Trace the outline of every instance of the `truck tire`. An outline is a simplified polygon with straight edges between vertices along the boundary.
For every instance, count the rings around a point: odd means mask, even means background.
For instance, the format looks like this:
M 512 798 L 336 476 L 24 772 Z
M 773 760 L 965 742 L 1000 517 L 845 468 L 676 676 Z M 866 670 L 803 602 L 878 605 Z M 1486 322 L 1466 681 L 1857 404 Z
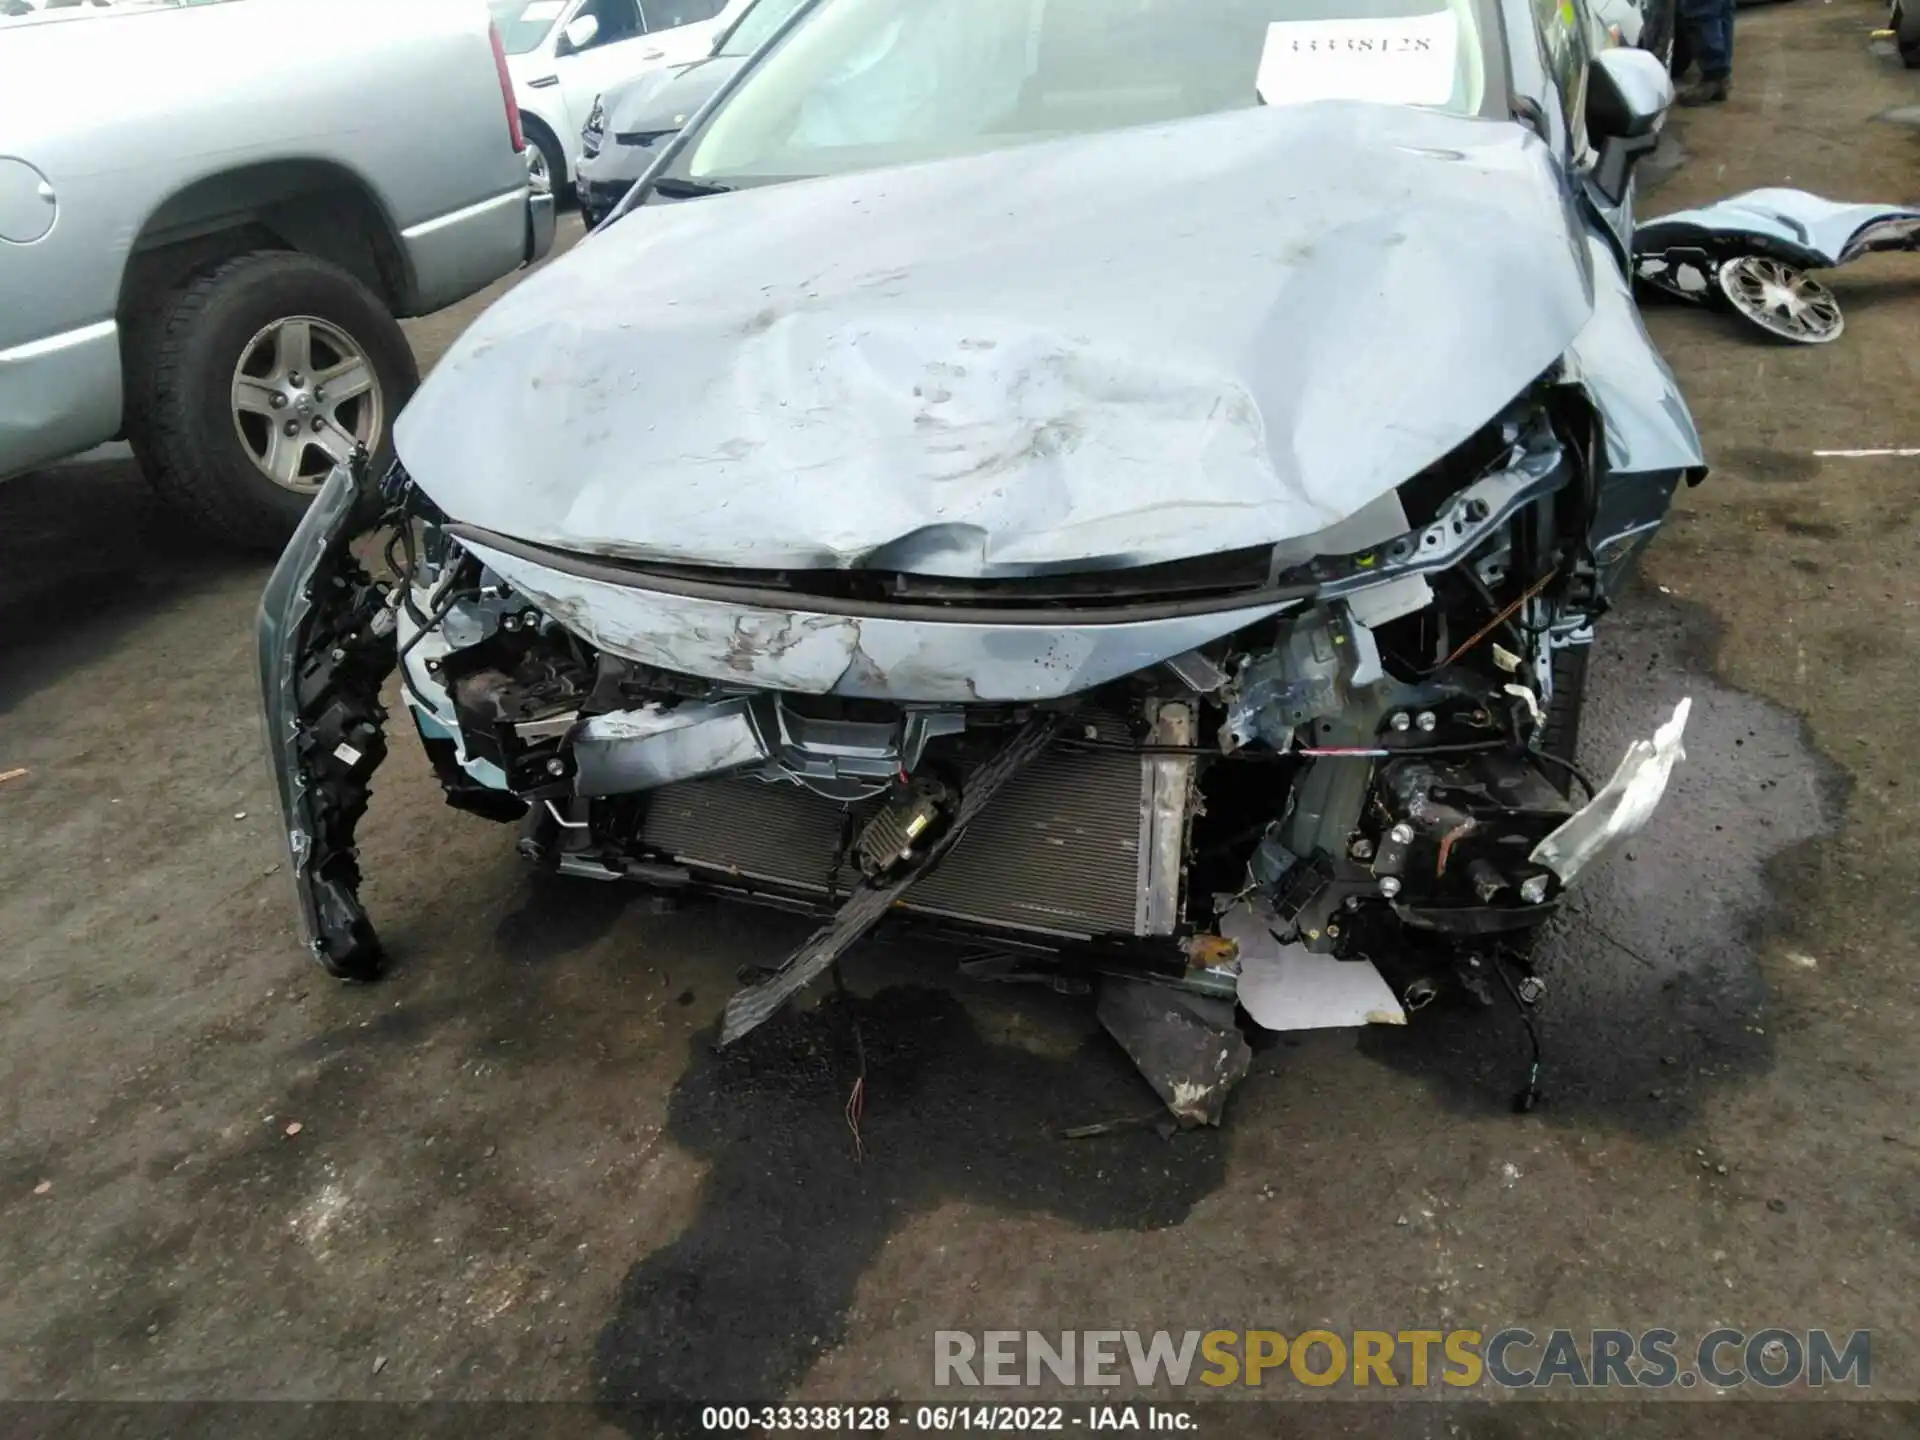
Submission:
M 346 270 L 304 254 L 262 250 L 217 262 L 163 297 L 130 342 L 128 432 L 137 457 L 155 489 L 202 528 L 220 539 L 248 548 L 276 550 L 284 546 L 335 461 L 347 458 L 356 440 L 366 444 L 379 468 L 391 458 L 392 421 L 418 384 L 417 366 L 402 330 L 377 297 Z
M 564 210 L 574 197 L 574 188 L 569 178 L 565 152 L 559 141 L 544 123 L 522 113 L 522 127 L 526 140 L 540 156 L 540 165 L 544 168 L 556 210 Z

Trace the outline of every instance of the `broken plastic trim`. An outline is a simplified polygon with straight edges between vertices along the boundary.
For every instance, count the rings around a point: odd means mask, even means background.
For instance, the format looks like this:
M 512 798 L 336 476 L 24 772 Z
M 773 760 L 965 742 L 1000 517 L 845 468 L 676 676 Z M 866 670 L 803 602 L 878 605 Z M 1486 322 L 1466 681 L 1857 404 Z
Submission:
M 1658 728 L 1651 740 L 1634 740 L 1611 778 L 1588 803 L 1538 844 L 1529 857 L 1531 863 L 1546 866 L 1569 886 L 1613 845 L 1641 831 L 1665 793 L 1673 768 L 1684 756 L 1682 737 L 1690 709 L 1690 698 L 1682 698 L 1670 719 Z
M 279 797 L 305 944 L 325 969 L 340 978 L 373 979 L 383 961 L 378 939 L 358 899 L 359 873 L 353 833 L 366 807 L 371 777 L 386 755 L 380 688 L 396 662 L 387 597 L 350 553 L 350 541 L 377 523 L 381 503 L 362 450 L 349 468 L 335 467 L 283 553 L 263 593 L 257 624 L 257 646 L 267 743 Z

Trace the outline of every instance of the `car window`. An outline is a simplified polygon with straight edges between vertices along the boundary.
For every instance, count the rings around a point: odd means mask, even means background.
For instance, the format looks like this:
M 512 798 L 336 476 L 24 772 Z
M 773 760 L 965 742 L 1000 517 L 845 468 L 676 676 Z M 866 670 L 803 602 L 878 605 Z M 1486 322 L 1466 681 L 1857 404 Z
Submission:
M 646 28 L 650 32 L 675 28 L 713 18 L 722 8 L 723 0 L 640 0 Z
M 575 18 L 591 15 L 598 21 L 598 30 L 587 48 L 592 49 L 634 39 L 645 32 L 636 0 L 587 0 L 576 13 Z
M 492 19 L 501 36 L 504 50 L 509 54 L 527 54 L 538 48 L 566 8 L 563 0 L 488 0 Z
M 1573 154 L 1577 157 L 1585 154 L 1588 148 L 1584 114 L 1588 67 L 1592 57 L 1591 28 L 1593 22 L 1584 0 L 1531 0 L 1547 72 L 1560 99 Z
M 1428 105 L 1468 115 L 1481 112 L 1498 55 L 1488 17 L 1473 0 L 830 0 L 757 66 L 683 154 L 684 175 L 701 183 L 753 183 L 953 155 L 1035 140 L 1260 105 L 1346 97 Z
M 745 56 L 751 54 L 767 41 L 779 26 L 798 6 L 803 0 L 756 0 L 722 38 L 714 53 L 727 56 Z

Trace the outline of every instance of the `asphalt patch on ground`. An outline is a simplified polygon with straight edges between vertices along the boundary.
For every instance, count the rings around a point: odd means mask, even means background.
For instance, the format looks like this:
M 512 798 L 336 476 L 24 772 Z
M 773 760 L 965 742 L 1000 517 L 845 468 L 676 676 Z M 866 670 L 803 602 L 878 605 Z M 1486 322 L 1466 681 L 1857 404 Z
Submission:
M 683 1234 L 635 1264 L 623 1280 L 616 1312 L 597 1337 L 595 1390 L 616 1420 L 623 1404 L 779 1398 L 803 1376 L 819 1355 L 845 1342 L 856 1283 L 894 1230 L 910 1215 L 952 1200 L 976 1201 L 1004 1214 L 1045 1213 L 1090 1230 L 1152 1230 L 1178 1225 L 1225 1176 L 1225 1147 L 1217 1131 L 1164 1136 L 1147 1127 L 1082 1141 L 1062 1138 L 1067 1127 L 1138 1111 L 1153 1099 L 1123 1055 L 1101 1036 L 1058 1058 L 990 1042 L 954 995 L 931 987 L 899 987 L 865 997 L 836 991 L 810 1010 L 788 1009 L 733 1048 L 715 1052 L 712 1029 L 701 1034 L 669 1104 L 668 1137 L 710 1163 L 695 1220 Z M 857 1146 L 847 1106 L 864 1054 L 864 1107 Z
M 1708 1087 L 1770 1064 L 1766 989 L 1759 959 L 1768 943 L 1791 944 L 1798 895 L 1806 884 L 1807 846 L 1836 827 L 1845 808 L 1845 773 L 1814 748 L 1800 719 L 1777 705 L 1724 686 L 1710 672 L 1718 631 L 1707 613 L 1641 585 L 1598 627 L 1580 746 L 1584 767 L 1602 784 L 1632 739 L 1651 734 L 1684 695 L 1693 699 L 1682 761 L 1649 828 L 1585 877 L 1533 949 L 1547 992 L 1533 1013 L 1543 1047 L 1543 1118 L 1650 1131 L 1670 1130 L 1692 1120 Z M 1385 1063 L 1432 1079 L 1446 1101 L 1473 1109 L 1507 1108 L 1526 1075 L 1529 1043 L 1515 1007 L 1497 992 L 1493 1007 L 1433 1006 L 1404 1029 L 1372 1028 L 1362 1034 L 1362 1049 Z
M 258 560 L 219 548 L 162 504 L 130 460 L 67 465 L 0 484 L 0 716 L 43 686 L 113 653 L 152 611 L 182 603 L 202 589 L 251 572 Z

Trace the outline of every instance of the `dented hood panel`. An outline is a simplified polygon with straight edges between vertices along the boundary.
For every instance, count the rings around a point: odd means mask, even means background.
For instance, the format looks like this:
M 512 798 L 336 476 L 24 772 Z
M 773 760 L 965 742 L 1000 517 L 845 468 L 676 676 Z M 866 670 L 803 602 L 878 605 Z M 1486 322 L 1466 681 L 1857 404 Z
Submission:
M 1520 126 L 1414 109 L 1329 102 L 1239 112 L 902 168 L 768 187 L 634 212 L 521 284 L 465 332 L 398 421 L 397 448 L 416 482 L 452 516 L 510 535 L 589 553 L 749 567 L 881 567 L 968 578 L 1148 564 L 1313 534 L 1355 512 L 1457 445 L 1566 351 L 1592 312 L 1590 261 L 1546 147 Z

